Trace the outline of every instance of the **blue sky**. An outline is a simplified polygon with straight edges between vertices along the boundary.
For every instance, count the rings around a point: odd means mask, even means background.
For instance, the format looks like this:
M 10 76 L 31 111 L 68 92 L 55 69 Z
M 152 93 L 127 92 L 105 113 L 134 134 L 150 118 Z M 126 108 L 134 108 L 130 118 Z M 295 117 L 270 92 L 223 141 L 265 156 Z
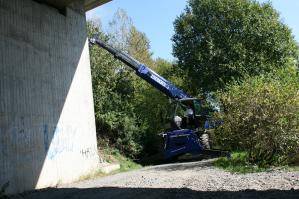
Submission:
M 114 0 L 102 6 L 92 10 L 87 13 L 87 18 L 100 18 L 104 29 L 112 18 L 114 13 L 120 8 L 124 9 L 132 19 L 134 24 L 138 29 L 146 34 L 151 43 L 151 50 L 154 54 L 154 58 L 159 57 L 169 60 L 173 60 L 172 51 L 172 45 L 171 38 L 174 33 L 173 26 L 173 22 L 178 15 L 183 11 L 187 3 L 187 0 Z M 275 9 L 279 11 L 281 15 L 281 20 L 291 28 L 297 41 L 299 41 L 299 0 L 272 0 L 272 3 Z M 261 2 L 265 2 L 268 0 L 258 0 Z

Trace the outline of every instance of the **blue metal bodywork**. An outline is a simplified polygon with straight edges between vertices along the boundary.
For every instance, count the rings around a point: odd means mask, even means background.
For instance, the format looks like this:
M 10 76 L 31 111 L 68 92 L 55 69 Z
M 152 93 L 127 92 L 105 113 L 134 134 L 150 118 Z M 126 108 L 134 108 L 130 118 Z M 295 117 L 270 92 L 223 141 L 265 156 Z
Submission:
M 110 52 L 116 59 L 118 59 L 127 65 L 135 71 L 137 75 L 146 81 L 160 91 L 172 99 L 178 99 L 191 98 L 191 96 L 186 93 L 161 76 L 151 69 L 133 58 L 129 55 L 118 50 L 114 48 L 102 41 L 98 38 L 92 38 L 88 40 L 91 45 L 92 45 L 96 44 Z
M 146 66 L 141 64 L 139 67 L 138 71 L 136 71 L 136 74 L 156 88 L 169 97 L 173 99 L 179 99 L 190 98 L 192 97 L 180 89 L 178 88 L 169 81 L 164 78 Z
M 118 50 L 114 48 L 102 41 L 98 38 L 91 38 L 88 42 L 92 45 L 96 44 L 105 49 L 109 52 L 117 59 L 121 61 L 127 65 L 135 71 L 137 75 L 170 98 L 175 100 L 179 100 L 192 99 L 192 96 L 183 91 L 148 67 L 133 58 L 129 55 Z M 180 130 L 175 130 L 164 133 L 163 135 L 165 143 L 164 152 L 165 159 L 170 159 L 177 156 L 187 153 L 196 154 L 200 154 L 204 149 L 195 131 L 191 129 L 178 129 Z M 210 123 L 205 123 L 205 127 L 207 128 L 211 127 Z
M 197 135 L 193 130 L 189 129 L 184 129 L 180 130 L 176 130 L 164 133 L 163 135 L 165 144 L 164 149 L 164 158 L 166 159 L 170 159 L 174 157 L 180 156 L 180 155 L 188 153 L 193 154 L 200 154 L 204 149 L 199 140 Z

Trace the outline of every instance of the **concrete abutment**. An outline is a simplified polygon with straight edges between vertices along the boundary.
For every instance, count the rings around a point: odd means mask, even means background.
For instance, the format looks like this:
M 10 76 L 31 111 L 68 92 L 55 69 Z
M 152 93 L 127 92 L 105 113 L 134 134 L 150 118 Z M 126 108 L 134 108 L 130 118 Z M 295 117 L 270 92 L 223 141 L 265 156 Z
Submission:
M 84 1 L 79 1 L 66 7 L 64 15 L 54 7 L 31 0 L 0 0 L 0 186 L 9 181 L 8 193 L 15 193 L 38 188 L 42 188 L 75 181 L 97 168 L 99 159 L 97 152 L 96 134 L 92 90 L 91 77 L 85 15 Z

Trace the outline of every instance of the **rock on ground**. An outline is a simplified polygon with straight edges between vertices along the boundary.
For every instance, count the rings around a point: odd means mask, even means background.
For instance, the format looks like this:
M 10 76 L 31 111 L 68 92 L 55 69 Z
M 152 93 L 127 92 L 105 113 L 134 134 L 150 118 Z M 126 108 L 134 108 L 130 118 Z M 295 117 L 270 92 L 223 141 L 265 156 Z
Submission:
M 233 174 L 213 167 L 210 160 L 195 162 L 179 163 L 147 167 L 137 171 L 133 171 L 125 173 L 120 173 L 115 175 L 97 179 L 85 181 L 56 188 L 47 189 L 39 191 L 25 193 L 14 198 L 41 198 L 50 199 L 71 198 L 75 199 L 84 198 L 122 199 L 137 198 L 147 199 L 160 198 L 224 198 L 278 198 L 293 198 L 299 199 L 299 172 L 288 172 L 280 170 L 276 170 L 268 172 L 245 174 Z

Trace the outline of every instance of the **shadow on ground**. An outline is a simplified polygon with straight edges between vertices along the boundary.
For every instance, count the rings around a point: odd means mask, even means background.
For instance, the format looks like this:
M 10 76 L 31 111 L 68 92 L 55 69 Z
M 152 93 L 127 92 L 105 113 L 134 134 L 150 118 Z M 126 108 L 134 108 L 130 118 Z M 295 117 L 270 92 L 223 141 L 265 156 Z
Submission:
M 184 188 L 128 188 L 106 187 L 98 188 L 79 189 L 75 188 L 47 189 L 39 191 L 33 192 L 29 192 L 16 196 L 10 198 L 17 199 L 37 199 L 41 198 L 46 199 L 60 199 L 64 198 L 73 199 L 96 199 L 100 198 L 111 199 L 123 199 L 140 198 L 144 199 L 167 198 L 171 198 L 186 199 L 193 198 L 200 199 L 202 198 L 207 199 L 211 198 L 216 199 L 233 199 L 238 198 L 247 199 L 251 198 L 272 199 L 280 198 L 297 199 L 299 198 L 299 190 L 275 190 L 257 191 L 253 190 L 235 191 L 195 191 L 190 189 Z
M 162 171 L 175 171 L 186 170 L 199 171 L 205 168 L 207 168 L 213 166 L 213 160 L 208 160 L 204 161 L 194 161 L 196 162 L 191 161 L 187 161 L 183 162 L 166 164 L 162 165 L 156 165 L 158 166 L 149 167 L 153 170 Z
M 207 160 L 213 159 L 221 157 L 221 155 L 201 154 L 195 155 L 187 154 L 179 156 L 169 160 L 165 160 L 164 157 L 163 153 L 159 153 L 148 157 L 144 157 L 144 158 L 137 161 L 135 161 L 143 166 L 161 165 L 177 163 L 186 163 L 198 161 Z

